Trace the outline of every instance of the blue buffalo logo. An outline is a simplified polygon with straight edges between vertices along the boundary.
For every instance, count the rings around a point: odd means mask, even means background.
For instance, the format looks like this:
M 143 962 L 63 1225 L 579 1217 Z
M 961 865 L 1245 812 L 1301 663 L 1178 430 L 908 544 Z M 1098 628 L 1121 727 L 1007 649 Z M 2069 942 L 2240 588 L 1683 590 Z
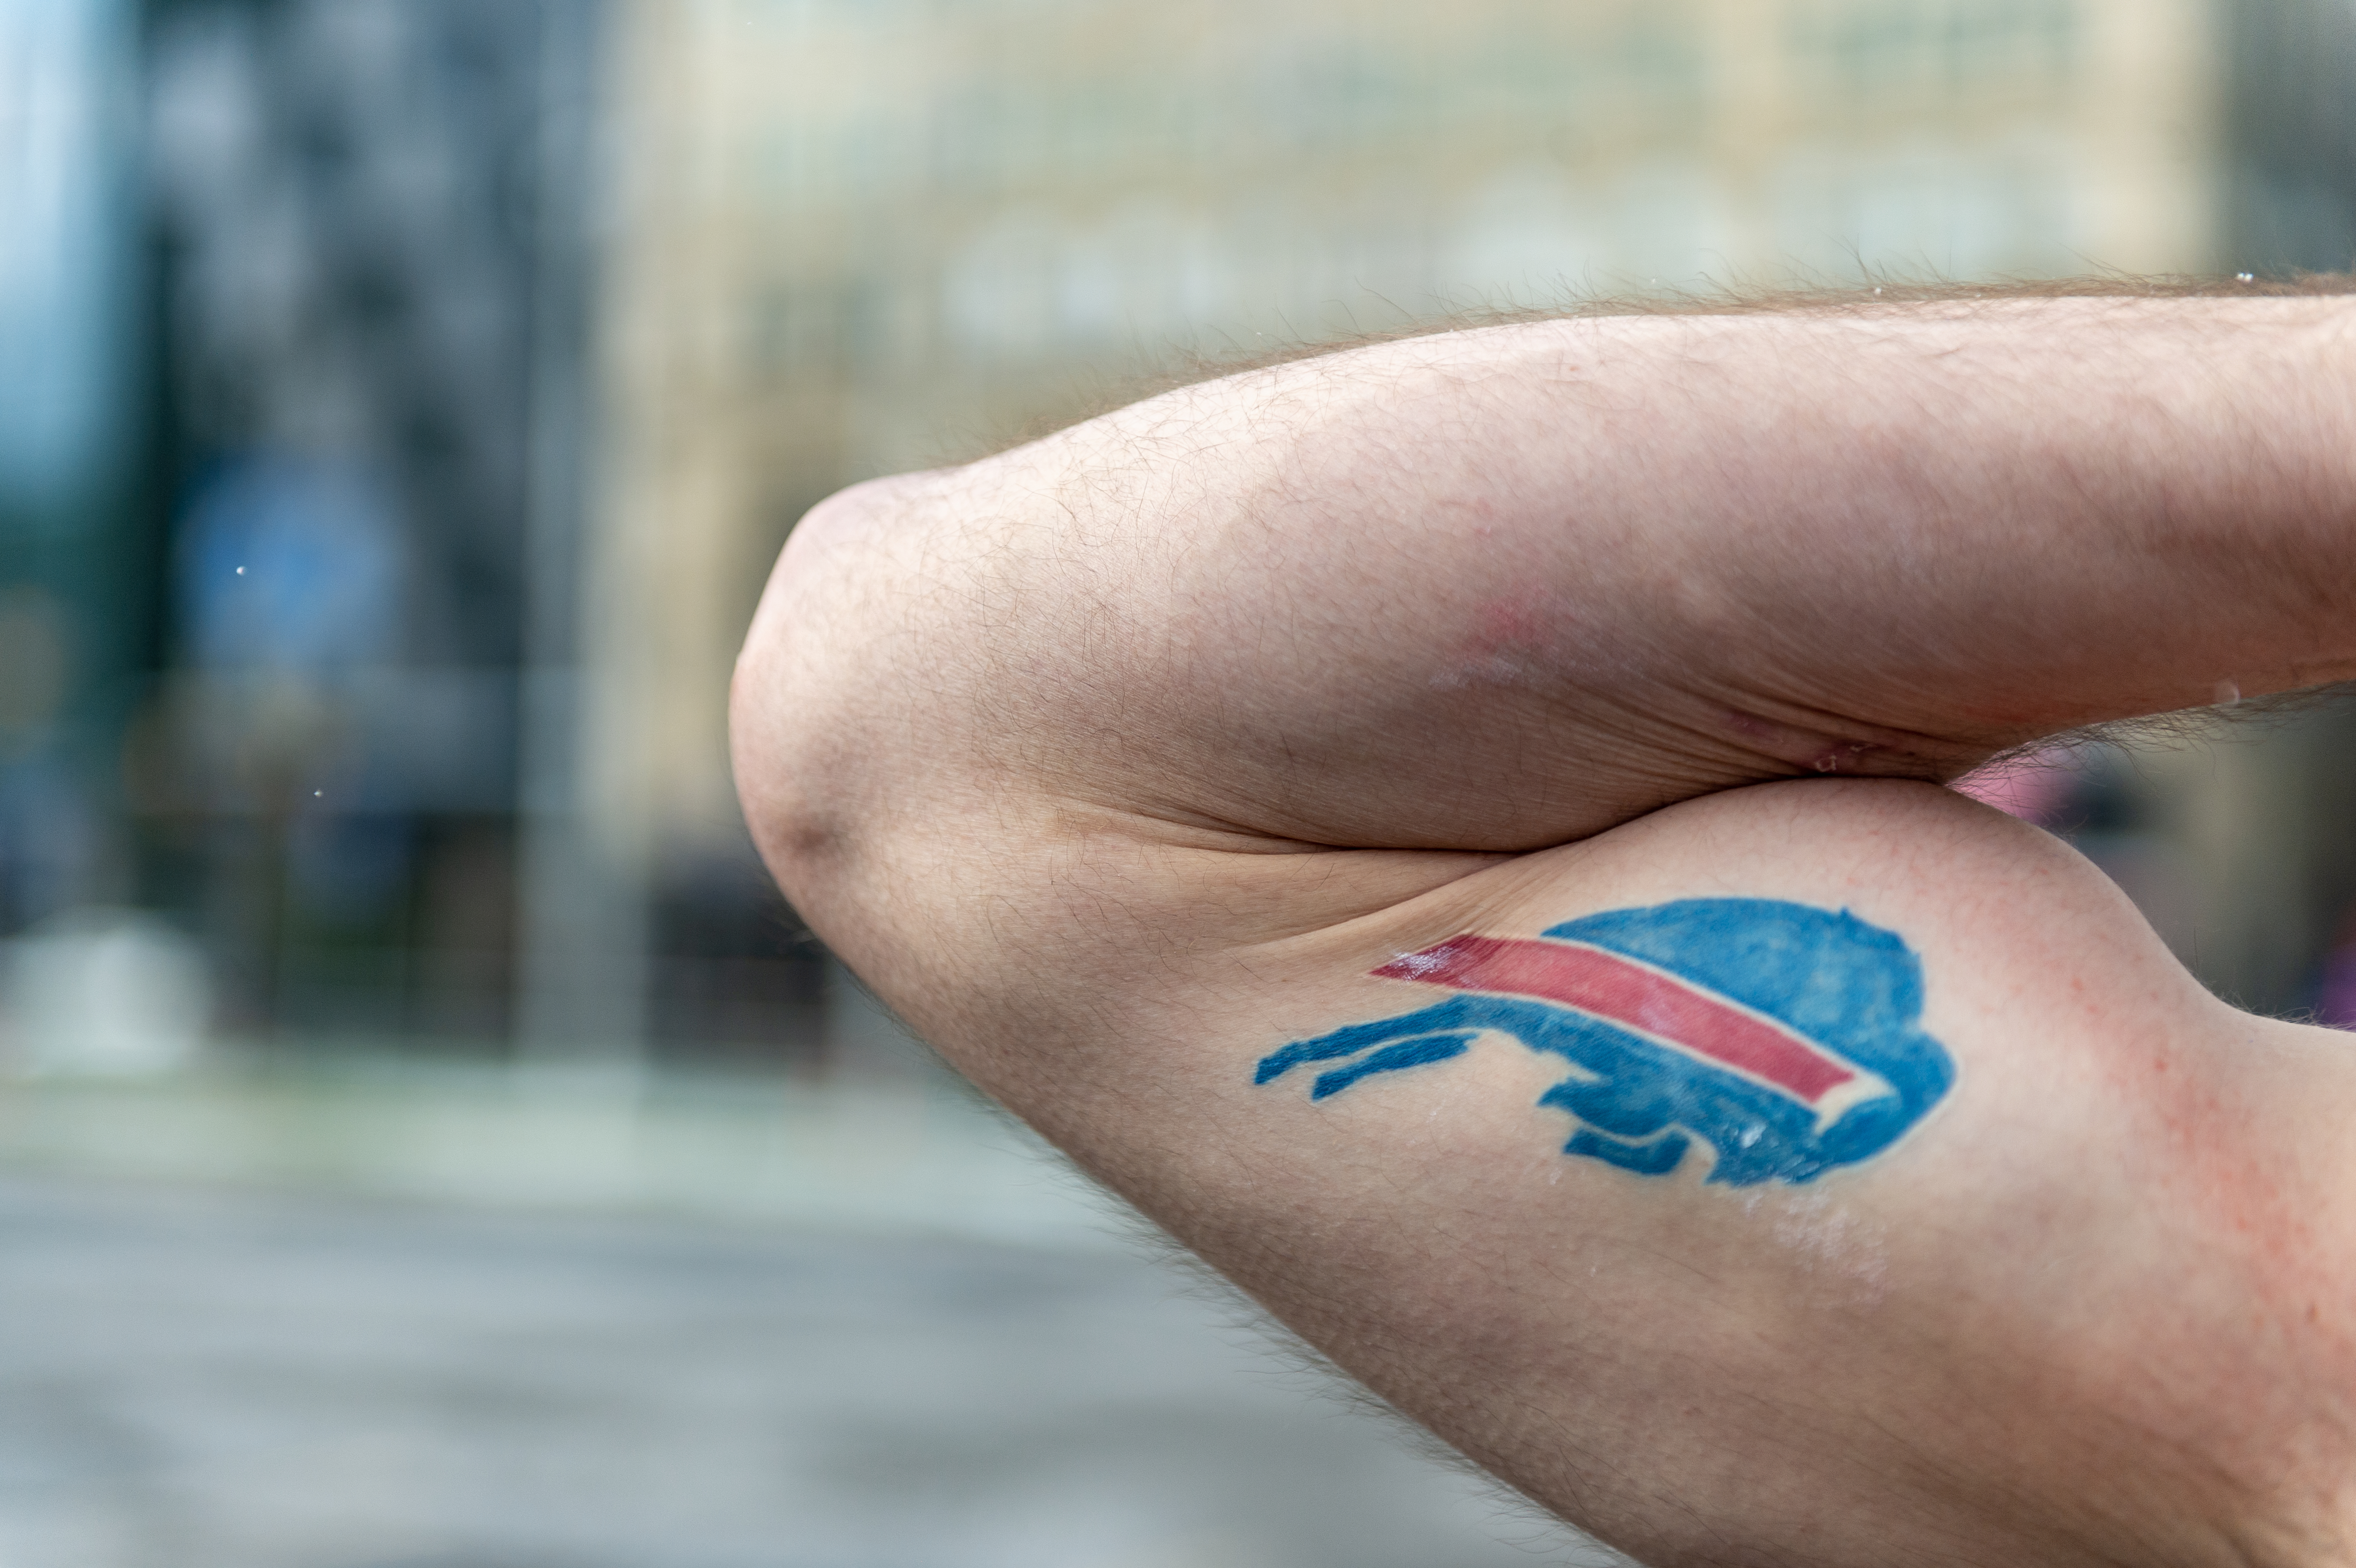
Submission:
M 1537 1102 L 1569 1115 L 1576 1125 L 1564 1151 L 1645 1175 L 1665 1175 L 1680 1167 L 1697 1140 L 1712 1151 L 1708 1180 L 1737 1186 L 1805 1181 L 1887 1150 L 1944 1097 L 1955 1079 L 1953 1059 L 1922 1027 L 1922 965 L 1900 936 L 1849 915 L 1775 901 L 1712 898 L 1607 912 L 1558 924 L 1537 940 L 1463 934 L 1372 970 L 1376 976 L 1451 989 L 1456 996 L 1415 1011 L 1292 1042 L 1259 1061 L 1256 1080 L 1263 1085 L 1309 1063 L 1334 1063 L 1314 1076 L 1311 1097 L 1323 1101 L 1370 1077 L 1450 1061 L 1489 1030 L 1567 1059 L 1575 1071 Z

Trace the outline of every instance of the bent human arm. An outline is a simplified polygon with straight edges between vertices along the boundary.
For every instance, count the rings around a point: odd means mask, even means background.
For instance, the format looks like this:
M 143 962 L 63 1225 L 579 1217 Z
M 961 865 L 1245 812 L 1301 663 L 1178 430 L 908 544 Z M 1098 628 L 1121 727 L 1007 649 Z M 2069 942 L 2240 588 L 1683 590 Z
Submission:
M 765 854 L 815 928 L 953 1061 L 1387 1397 L 1547 1504 L 1657 1563 L 2329 1562 L 2351 1430 L 2339 1130 L 2351 1101 L 2336 1038 L 2242 1019 L 2201 995 L 2099 877 L 2050 840 L 1926 784 L 1882 780 L 1727 787 L 1824 771 L 1942 776 L 2044 729 L 2319 679 L 2344 669 L 2349 389 L 2339 306 L 2305 303 L 1552 325 L 1425 341 L 1180 393 L 969 469 L 850 492 L 806 522 L 780 565 L 739 678 L 739 775 Z M 1916 985 L 1896 1056 L 1799 1031 L 1825 1079 L 1745 1102 L 1758 1073 L 1580 1036 L 1544 1010 L 1431 1013 L 1468 943 L 1670 976 L 1694 1008 L 1800 1029 L 1703 960 L 1783 930 L 1828 932 L 1878 958 L 1881 1003 Z M 1921 1037 L 1952 1069 L 1907 1098 Z M 1673 945 L 1615 954 L 1596 922 Z

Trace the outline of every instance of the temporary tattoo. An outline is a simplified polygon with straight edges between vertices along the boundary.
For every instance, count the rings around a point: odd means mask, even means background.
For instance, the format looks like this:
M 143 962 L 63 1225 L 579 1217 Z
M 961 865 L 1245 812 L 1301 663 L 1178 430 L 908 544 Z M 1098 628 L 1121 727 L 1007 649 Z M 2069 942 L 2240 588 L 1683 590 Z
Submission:
M 1568 1058 L 1575 1072 L 1537 1102 L 1569 1115 L 1576 1127 L 1564 1150 L 1647 1176 L 1674 1172 L 1697 1140 L 1711 1150 L 1710 1181 L 1745 1187 L 1774 1179 L 1796 1184 L 1887 1150 L 1944 1095 L 1955 1079 L 1953 1059 L 1921 1026 L 1922 965 L 1901 937 L 1849 915 L 1778 901 L 1712 898 L 1607 912 L 1553 926 L 1539 940 L 1463 934 L 1376 968 L 1372 975 L 1462 992 L 1432 1007 L 1287 1044 L 1258 1063 L 1257 1082 L 1265 1084 L 1308 1062 L 1337 1062 L 1313 1078 L 1312 1099 L 1325 1100 L 1368 1077 L 1460 1057 L 1483 1031 L 1512 1035 L 1530 1049 Z

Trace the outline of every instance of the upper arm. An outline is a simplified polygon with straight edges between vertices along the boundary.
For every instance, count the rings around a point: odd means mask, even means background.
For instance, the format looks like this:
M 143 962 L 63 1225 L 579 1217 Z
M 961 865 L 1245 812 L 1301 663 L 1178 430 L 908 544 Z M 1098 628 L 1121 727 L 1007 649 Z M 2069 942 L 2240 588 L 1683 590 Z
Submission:
M 804 913 L 948 1058 L 1376 1391 L 1533 1496 L 1648 1562 L 1858 1563 L 2108 1562 L 2093 1542 L 2151 1539 L 2155 1562 L 2236 1561 L 2277 1517 L 2329 1530 L 2356 1369 L 2340 1306 L 2351 1274 L 2338 1176 L 2352 1084 L 2336 1037 L 2236 1016 L 2197 988 L 2111 885 L 2058 841 L 1935 786 L 1871 780 L 1764 784 L 1680 805 L 1576 845 L 1516 858 L 1241 848 L 1014 789 L 925 800 L 925 826 L 798 863 L 764 832 Z M 1576 1008 L 1432 1011 L 1465 991 L 1398 976 L 1398 960 L 1467 933 L 1528 944 L 1612 916 L 1645 941 L 1644 963 L 1749 1007 L 1803 991 L 1828 1059 L 1910 1103 L 1861 1141 L 1825 1137 L 1841 1115 L 1872 1111 L 1855 1085 L 1775 1090 L 1687 1051 L 1687 1072 L 1558 1028 Z M 1747 948 L 1755 987 L 1728 977 L 1727 953 Z

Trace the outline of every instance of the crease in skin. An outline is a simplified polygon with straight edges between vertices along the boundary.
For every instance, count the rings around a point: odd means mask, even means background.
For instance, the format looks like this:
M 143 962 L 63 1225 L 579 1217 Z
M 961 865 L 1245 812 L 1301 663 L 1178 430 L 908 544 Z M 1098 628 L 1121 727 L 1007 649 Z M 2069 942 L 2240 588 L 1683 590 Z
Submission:
M 1515 882 L 1561 878 L 1597 847 L 1597 838 L 1525 853 L 1487 857 L 1484 863 L 1456 868 L 1411 896 L 1391 900 L 1339 919 L 1303 921 L 1288 930 L 1270 930 L 1232 944 L 1234 954 L 1285 960 L 1301 946 L 1328 946 L 1344 951 L 1379 954 L 1391 960 L 1405 958 L 1486 917 L 1485 911 L 1515 899 Z
M 1309 857 L 1253 855 L 1203 848 L 1156 847 L 1162 854 L 1194 858 L 1216 855 L 1236 861 L 1243 874 L 1226 883 L 1218 907 L 1228 926 L 1215 945 L 1238 955 L 1270 950 L 1297 940 L 1324 938 L 1353 930 L 1364 922 L 1402 918 L 1414 906 L 1483 875 L 1530 857 L 1441 851 L 1337 850 Z M 1241 931 L 1233 895 L 1244 891 L 1247 881 L 1256 884 L 1248 891 L 1271 907 Z M 1304 884 L 1312 880 L 1330 894 L 1347 891 L 1350 896 L 1322 903 Z M 1365 860 L 1378 857 L 1393 877 L 1378 880 L 1368 874 Z M 1286 918 L 1270 918 L 1278 907 L 1287 911 Z M 1432 941 L 1449 933 L 1437 931 Z
M 1828 728 L 1797 725 L 1766 717 L 1756 711 L 1729 706 L 1722 712 L 1722 723 L 1757 752 L 1794 768 L 1821 774 L 1843 773 L 1944 778 L 1965 772 L 1978 762 L 1976 756 L 1960 763 L 1937 754 L 1963 750 L 1950 743 L 1942 745 L 1924 736 L 1857 723 Z
M 1143 840 L 1164 847 L 1253 856 L 1325 855 L 1376 847 L 1320 842 L 1258 830 L 1236 820 L 1172 803 L 1120 805 L 1065 795 L 1057 803 L 1075 816 L 1132 823 L 1145 829 Z M 1186 841 L 1190 836 L 1200 836 L 1212 841 Z
M 1217 945 L 1242 955 L 1261 945 L 1385 914 L 1466 879 L 1523 857 L 1512 853 L 1340 846 L 1292 841 L 1067 796 L 1042 803 L 1057 822 L 1050 837 L 1091 860 L 1105 848 L 1122 859 L 1111 864 L 1115 879 L 1134 878 L 1148 868 L 1157 884 L 1199 886 L 1208 891 L 1205 906 L 1231 930 L 1241 921 L 1248 926 L 1241 940 L 1222 940 Z M 1202 868 L 1223 863 L 1226 874 L 1206 877 Z M 1239 901 L 1261 907 L 1248 919 Z M 1289 912 L 1284 920 L 1268 918 L 1279 908 Z
M 1683 801 L 1755 784 L 1816 776 L 1888 778 L 1944 784 L 1980 766 L 1996 750 L 1862 723 L 1805 727 L 1762 713 L 1763 704 L 1716 706 L 1698 694 L 1680 701 L 1681 714 L 1611 704 L 1582 718 L 1588 730 L 1620 732 L 1607 765 L 1538 769 L 1526 782 L 1545 793 L 1520 795 L 1522 811 L 1551 796 L 1558 826 L 1532 821 L 1533 836 L 1471 833 L 1453 838 L 1441 822 L 1414 840 L 1316 836 L 1312 820 L 1249 819 L 1206 801 L 1178 799 L 1162 791 L 1126 793 L 1138 781 L 1114 779 L 1098 790 L 1059 790 L 1054 800 L 1113 832 L 1133 831 L 1142 841 L 1245 855 L 1310 855 L 1355 851 L 1498 856 L 1536 853 L 1596 836 Z M 1640 769 L 1628 759 L 1648 754 L 1655 763 Z
M 1834 709 L 1759 697 L 1717 698 L 1714 720 L 1683 726 L 1697 743 L 1690 761 L 1697 773 L 1730 731 L 1740 750 L 1804 772 L 1890 773 L 1943 778 L 1961 773 L 1997 746 L 1874 723 Z M 1446 666 L 1428 680 L 1434 690 L 1461 690 L 1478 686 L 1562 691 L 1612 704 L 1639 702 L 1648 690 L 1676 702 L 1708 706 L 1715 699 L 1703 689 L 1679 690 L 1621 659 L 1610 671 L 1600 670 L 1571 626 L 1568 597 L 1558 591 L 1533 589 L 1521 594 L 1486 601 L 1476 607 L 1477 629 L 1456 645 Z M 1709 778 L 1702 788 L 1727 787 L 1726 783 Z

